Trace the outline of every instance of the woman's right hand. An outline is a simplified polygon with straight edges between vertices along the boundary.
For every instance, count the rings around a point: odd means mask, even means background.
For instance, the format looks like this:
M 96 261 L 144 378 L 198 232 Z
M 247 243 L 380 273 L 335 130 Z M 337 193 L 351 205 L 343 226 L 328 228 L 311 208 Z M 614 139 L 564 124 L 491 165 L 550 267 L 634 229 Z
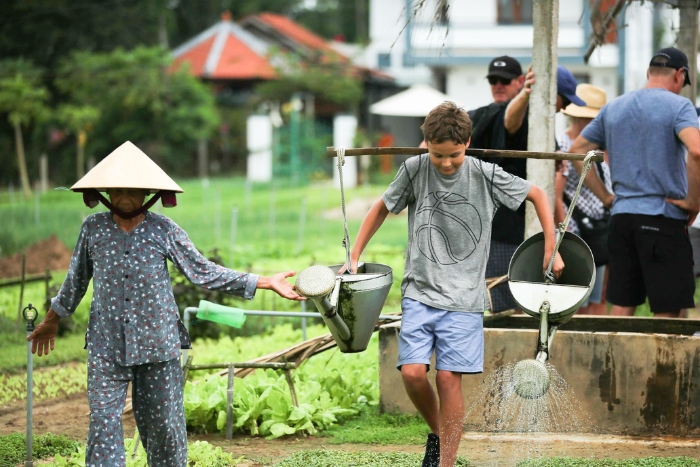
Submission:
M 51 308 L 44 319 L 27 338 L 27 340 L 32 342 L 32 348 L 31 350 L 33 354 L 38 352 L 38 356 L 48 355 L 54 348 L 56 335 L 57 335 L 60 316 L 59 316 Z

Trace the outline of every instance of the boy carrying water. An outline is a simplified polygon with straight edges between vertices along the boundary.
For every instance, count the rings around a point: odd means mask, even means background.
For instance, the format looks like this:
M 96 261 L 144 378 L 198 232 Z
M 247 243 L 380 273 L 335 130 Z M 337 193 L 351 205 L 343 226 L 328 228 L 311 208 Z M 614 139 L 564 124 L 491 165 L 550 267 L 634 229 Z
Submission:
M 555 231 L 552 213 L 547 196 L 543 190 L 527 181 L 507 173 L 498 166 L 464 155 L 470 141 L 472 124 L 466 112 L 451 102 L 445 102 L 432 110 L 421 127 L 429 152 L 406 160 L 382 198 L 373 204 L 361 225 L 351 256 L 351 266 L 355 271 L 363 250 L 390 212 L 397 214 L 408 207 L 408 241 L 402 290 L 403 317 L 400 331 L 398 364 L 408 396 L 430 428 L 422 467 L 445 467 L 454 465 L 462 431 L 464 412 L 461 384 L 463 374 L 483 373 L 483 313 L 488 306 L 485 271 L 489 250 L 492 217 L 501 204 L 515 211 L 525 199 L 533 203 L 545 235 L 544 272 L 555 246 Z M 436 351 L 437 395 L 427 380 L 432 351 Z M 565 265 L 558 253 L 553 268 L 554 277 L 559 277 Z

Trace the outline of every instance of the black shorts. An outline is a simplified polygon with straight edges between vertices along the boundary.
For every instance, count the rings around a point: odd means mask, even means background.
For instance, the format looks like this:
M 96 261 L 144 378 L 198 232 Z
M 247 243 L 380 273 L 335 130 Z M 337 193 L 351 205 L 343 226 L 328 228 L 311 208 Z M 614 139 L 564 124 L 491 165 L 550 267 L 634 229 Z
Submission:
M 686 221 L 668 218 L 663 216 L 652 216 L 636 214 L 616 214 L 611 219 L 608 243 L 610 256 L 607 295 L 608 301 L 615 305 L 629 307 L 638 306 L 644 303 L 647 295 L 652 313 L 677 311 L 681 309 L 694 307 L 695 280 L 693 273 L 693 257 L 692 248 L 688 237 Z

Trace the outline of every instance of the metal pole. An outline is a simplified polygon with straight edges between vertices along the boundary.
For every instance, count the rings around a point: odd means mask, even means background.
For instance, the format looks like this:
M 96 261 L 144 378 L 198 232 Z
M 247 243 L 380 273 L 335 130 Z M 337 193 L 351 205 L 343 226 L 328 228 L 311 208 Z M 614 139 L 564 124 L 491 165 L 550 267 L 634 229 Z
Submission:
M 232 208 L 231 222 L 230 233 L 230 259 L 231 265 L 233 265 L 234 259 L 234 250 L 236 241 L 237 231 L 238 206 Z
M 28 340 L 27 345 L 27 411 L 26 434 L 26 458 L 25 467 L 33 467 L 32 452 L 32 415 L 33 367 L 32 342 Z M 38 311 L 30 304 L 24 308 L 22 313 L 25 321 L 27 337 L 34 331 L 34 324 L 38 315 Z
M 307 319 L 305 316 L 301 318 L 302 337 L 303 341 L 307 341 Z M 306 313 L 306 301 L 302 301 L 301 303 L 302 313 Z
M 38 227 L 40 226 L 40 192 L 38 189 L 35 193 L 35 226 Z
M 262 316 L 285 317 L 310 318 L 321 318 L 322 314 L 315 312 L 289 312 L 277 311 L 255 310 L 242 310 L 246 316 Z M 183 322 L 186 328 L 189 332 L 190 317 L 188 316 L 192 313 L 198 313 L 198 307 L 187 307 L 184 312 Z M 378 317 L 378 321 L 384 321 L 401 320 L 401 315 L 385 315 L 383 314 Z M 240 310 L 232 310 L 231 313 L 238 314 Z M 222 311 L 219 313 L 226 313 L 226 311 Z
M 231 441 L 232 437 L 232 418 L 233 420 L 232 408 L 234 389 L 234 366 L 229 364 L 228 369 L 228 378 L 227 399 L 226 422 L 226 439 Z
M 307 205 L 308 201 L 306 197 L 302 198 L 299 220 L 298 235 L 296 253 L 298 256 L 301 252 L 303 247 L 303 242 L 304 232 L 306 217 Z
M 269 238 L 270 240 L 274 238 L 275 222 L 275 200 L 276 188 L 275 183 L 273 180 L 269 194 L 269 220 L 268 224 L 269 234 Z

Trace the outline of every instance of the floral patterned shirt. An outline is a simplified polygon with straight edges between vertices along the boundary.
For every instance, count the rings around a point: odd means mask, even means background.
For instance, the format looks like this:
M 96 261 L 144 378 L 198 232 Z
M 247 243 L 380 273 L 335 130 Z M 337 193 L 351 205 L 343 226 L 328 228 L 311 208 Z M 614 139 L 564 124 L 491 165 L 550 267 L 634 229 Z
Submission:
M 180 345 L 178 326 L 179 313 L 172 290 L 167 264 L 168 259 L 193 283 L 205 288 L 224 292 L 250 299 L 254 297 L 258 279 L 257 275 L 237 272 L 215 264 L 202 256 L 183 230 L 167 217 L 149 212 L 141 223 L 128 233 L 120 229 L 108 211 L 91 215 L 83 222 L 67 276 L 57 296 L 52 299 L 51 306 L 59 316 L 64 317 L 73 314 L 93 278 L 93 291 L 87 335 L 87 347 L 90 352 L 98 354 L 121 365 L 130 366 L 165 361 L 179 357 Z

